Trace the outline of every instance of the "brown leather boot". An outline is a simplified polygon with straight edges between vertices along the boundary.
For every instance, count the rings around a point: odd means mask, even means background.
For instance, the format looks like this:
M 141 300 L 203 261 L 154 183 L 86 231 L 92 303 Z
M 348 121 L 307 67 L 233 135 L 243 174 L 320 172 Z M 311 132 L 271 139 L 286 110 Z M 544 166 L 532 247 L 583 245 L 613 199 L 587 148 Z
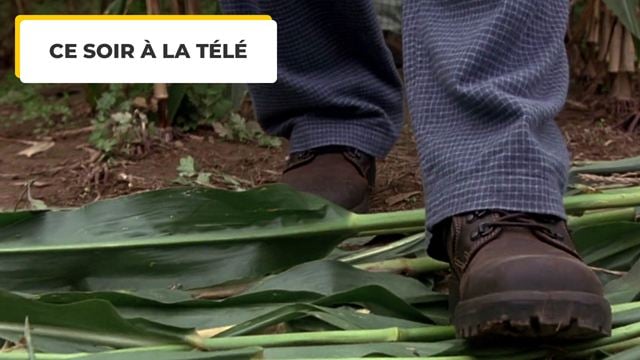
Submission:
M 508 336 L 528 338 L 587 338 L 609 335 L 611 328 L 611 313 L 610 306 L 603 296 L 603 289 L 599 280 L 589 267 L 585 265 L 576 251 L 564 221 L 554 217 L 499 211 L 476 211 L 451 218 L 447 233 L 447 251 L 453 272 L 450 287 L 450 305 L 453 310 L 453 323 L 459 336 L 465 338 Z
M 341 146 L 327 146 L 290 154 L 281 182 L 289 185 L 298 190 L 310 193 L 322 197 L 347 209 L 356 212 L 367 212 L 369 208 L 369 196 L 375 180 L 375 158 L 351 147 Z

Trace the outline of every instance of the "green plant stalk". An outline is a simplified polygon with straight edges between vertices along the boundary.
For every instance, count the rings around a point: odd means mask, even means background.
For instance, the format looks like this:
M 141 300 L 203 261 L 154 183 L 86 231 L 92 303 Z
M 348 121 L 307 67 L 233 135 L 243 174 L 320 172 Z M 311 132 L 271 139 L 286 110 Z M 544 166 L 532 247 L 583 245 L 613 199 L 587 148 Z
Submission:
M 426 357 L 420 357 L 418 358 L 429 360 L 477 360 L 477 358 L 472 356 L 434 356 L 432 357 L 428 356 Z M 366 357 L 367 360 L 389 360 L 391 357 Z M 394 359 L 399 360 L 416 360 L 418 357 L 393 357 Z M 338 360 L 360 360 L 363 358 L 338 358 Z M 310 359 L 302 358 L 296 358 L 299 360 L 318 360 L 318 358 L 308 358 Z
M 390 251 L 400 247 L 420 241 L 426 234 L 422 232 L 417 234 L 411 235 L 404 238 L 385 245 L 364 251 L 359 252 L 355 254 L 349 255 L 342 258 L 339 260 L 348 263 L 353 263 L 366 258 Z
M 611 306 L 612 312 L 612 314 L 614 314 L 630 310 L 636 310 L 636 309 L 640 310 L 640 301 L 637 301 L 633 302 L 617 304 Z
M 354 230 L 358 233 L 363 233 L 367 232 L 372 233 L 380 231 L 388 231 L 388 229 L 423 227 L 426 219 L 425 213 L 425 209 L 417 209 L 415 210 L 409 210 L 383 213 L 363 214 L 351 214 L 350 223 L 350 228 Z
M 575 352 L 570 352 L 563 357 L 568 358 L 583 359 L 588 358 L 598 352 L 617 353 L 628 349 L 640 345 L 640 337 L 638 337 L 606 345 L 599 346 Z
M 637 188 L 629 188 L 627 192 L 622 193 L 603 193 L 578 195 L 565 197 L 564 202 L 565 210 L 570 213 L 589 210 L 611 208 L 628 207 L 640 205 L 640 190 Z
M 595 340 L 579 344 L 569 345 L 563 349 L 570 353 L 577 351 L 603 347 L 612 344 L 618 343 L 638 337 L 640 337 L 640 322 L 631 324 L 613 329 L 610 337 Z
M 425 209 L 417 209 L 415 210 L 409 210 L 385 213 L 363 214 L 352 214 L 350 220 L 350 228 L 358 233 L 376 234 L 380 231 L 388 231 L 391 229 L 410 229 L 422 227 L 426 220 Z M 626 192 L 604 193 L 588 194 L 569 196 L 564 198 L 564 202 L 565 210 L 569 213 L 580 213 L 585 211 L 592 210 L 615 208 L 629 208 L 635 206 L 640 206 L 640 187 L 628 188 Z M 611 213 L 606 215 L 602 214 L 587 214 L 583 220 L 572 220 L 582 225 L 590 221 L 599 222 L 606 221 L 633 220 L 630 209 L 621 209 L 620 212 Z
M 86 356 L 93 355 L 90 353 L 76 353 L 68 354 L 46 353 L 37 353 L 37 360 L 63 360 L 79 358 Z M 23 351 L 11 351 L 13 352 L 0 353 L 0 360 L 28 360 L 28 354 Z M 471 356 L 435 356 L 433 357 L 421 357 L 422 359 L 433 360 L 476 360 L 476 358 Z M 397 357 L 396 360 L 415 360 L 417 357 Z M 390 357 L 379 358 L 381 357 L 374 357 L 372 358 L 366 358 L 372 360 L 388 360 Z M 362 358 L 340 358 L 340 360 L 359 360 Z M 113 354 L 117 352 L 102 352 L 101 354 Z M 143 348 L 139 348 L 145 350 L 138 350 L 141 351 L 146 351 L 149 349 Z M 310 360 L 318 360 L 317 358 L 307 359 Z M 306 360 L 303 358 L 298 358 L 298 360 Z
M 355 265 L 357 268 L 368 271 L 377 272 L 388 272 L 408 274 L 419 274 L 445 270 L 449 269 L 449 264 L 444 262 L 439 261 L 427 256 L 416 258 L 401 258 L 375 262 L 366 263 Z
M 424 231 L 424 223 L 421 224 L 404 228 L 395 228 L 381 229 L 369 231 L 364 231 L 357 234 L 357 236 L 370 236 L 374 235 L 397 234 L 412 234 Z
M 611 222 L 624 221 L 628 221 L 633 222 L 640 221 L 640 212 L 638 208 L 626 208 L 591 212 L 580 216 L 568 216 L 568 226 L 573 229 L 576 229 L 582 227 Z
M 451 339 L 455 337 L 455 332 L 452 326 L 428 326 L 430 327 L 412 328 L 407 329 L 398 327 L 380 329 L 364 330 L 329 331 L 258 335 L 204 339 L 203 344 L 207 350 L 235 349 L 254 346 L 267 347 L 323 344 L 321 345 L 340 344 L 373 343 L 410 341 L 435 341 Z

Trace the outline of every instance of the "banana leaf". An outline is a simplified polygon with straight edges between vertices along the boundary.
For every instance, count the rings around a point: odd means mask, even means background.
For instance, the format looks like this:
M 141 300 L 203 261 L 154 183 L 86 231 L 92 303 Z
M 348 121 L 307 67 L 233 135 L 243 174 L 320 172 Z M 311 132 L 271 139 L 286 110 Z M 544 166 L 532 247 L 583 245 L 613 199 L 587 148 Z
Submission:
M 263 351 L 266 359 L 299 359 L 303 357 L 307 359 L 356 358 L 361 358 L 377 356 L 380 357 L 419 357 L 442 356 L 451 353 L 461 353 L 467 346 L 462 340 L 449 340 L 444 341 L 425 343 L 427 342 L 408 342 L 368 344 L 323 345 L 317 346 L 291 347 L 280 347 L 268 348 Z
M 239 349 L 220 351 L 204 352 L 185 349 L 173 346 L 157 346 L 159 347 L 141 348 L 136 348 L 120 350 L 108 351 L 97 353 L 49 354 L 37 353 L 37 360 L 129 360 L 133 359 L 138 360 L 243 360 L 263 359 L 263 349 L 259 347 L 251 347 L 243 349 Z M 0 353 L 0 360 L 30 360 L 28 353 L 23 351 L 17 351 Z
M 0 288 L 37 293 L 65 290 L 83 291 L 136 290 L 168 288 L 189 289 L 206 287 L 237 280 L 257 278 L 327 256 L 338 243 L 359 233 L 414 228 L 423 224 L 425 217 L 424 210 L 403 211 L 377 214 L 354 214 L 313 195 L 297 192 L 284 185 L 272 185 L 241 192 L 199 188 L 159 190 L 98 202 L 78 209 L 24 213 L 0 213 Z M 628 194 L 615 193 L 578 195 L 565 198 L 565 205 L 568 211 L 579 213 L 590 209 L 633 206 L 640 204 L 640 188 L 632 188 Z
M 637 262 L 640 255 L 640 223 L 630 222 L 611 222 L 596 225 L 583 227 L 577 230 L 573 235 L 575 243 L 579 253 L 583 256 L 584 260 L 590 265 L 611 270 L 627 271 Z
M 356 330 L 367 329 L 379 329 L 393 327 L 413 328 L 424 327 L 424 323 L 415 322 L 402 319 L 359 312 L 352 308 L 347 307 L 333 308 L 301 303 L 284 306 L 271 312 L 240 324 L 220 334 L 219 336 L 233 336 L 254 334 L 270 326 L 282 323 L 293 323 L 292 327 L 298 331 Z
M 70 352 L 94 352 L 117 348 L 174 344 L 187 344 L 191 346 L 199 346 L 199 336 L 191 331 L 145 321 L 126 320 L 119 315 L 117 311 L 110 303 L 103 300 L 88 300 L 65 304 L 51 304 L 32 299 L 27 299 L 0 289 L 0 337 L 18 344 L 25 334 L 25 319 L 28 319 L 29 331 L 33 347 L 40 351 L 65 353 Z
M 59 290 L 131 290 L 169 288 L 190 289 L 209 286 L 239 279 L 256 278 L 325 256 L 341 241 L 363 230 L 383 228 L 391 222 L 397 225 L 422 223 L 424 216 L 420 211 L 389 216 L 353 214 L 320 198 L 295 191 L 283 185 L 274 185 L 241 192 L 199 188 L 158 190 L 99 202 L 72 211 L 54 211 L 34 213 L 18 222 L 14 213 L 0 213 L 0 252 L 0 288 L 32 292 Z
M 603 0 L 607 6 L 620 20 L 624 25 L 636 38 L 636 39 L 640 39 L 640 21 L 638 18 L 638 8 L 639 0 Z
M 41 213 L 48 211 L 49 210 L 37 210 L 35 211 L 24 211 L 8 212 L 4 212 L 0 213 L 0 228 L 9 225 L 24 221 L 36 216 L 36 214 Z
M 313 306 L 328 307 L 357 304 L 370 310 L 375 316 L 391 316 L 399 323 L 416 322 L 426 324 L 437 322 L 429 316 L 437 307 L 446 313 L 447 301 L 446 295 L 433 292 L 426 286 L 414 279 L 392 274 L 370 273 L 339 262 L 331 261 L 318 261 L 300 265 L 258 283 L 243 293 L 223 300 L 194 300 L 189 293 L 178 290 L 165 290 L 138 292 L 67 292 L 42 294 L 34 297 L 40 301 L 55 304 L 65 304 L 91 300 L 107 301 L 115 307 L 120 315 L 126 319 L 143 319 L 173 327 L 205 329 L 240 324 L 264 317 L 273 318 L 269 314 L 283 308 L 309 305 Z M 432 305 L 432 311 L 424 313 L 413 307 L 412 302 Z M 241 332 L 241 326 L 232 331 Z M 358 327 L 352 323 L 348 328 Z
M 640 262 L 636 262 L 636 264 L 631 268 L 627 274 L 618 279 L 613 280 L 607 283 L 605 287 L 606 299 L 612 304 L 628 303 L 637 300 L 640 294 Z M 636 311 L 640 313 L 640 309 Z

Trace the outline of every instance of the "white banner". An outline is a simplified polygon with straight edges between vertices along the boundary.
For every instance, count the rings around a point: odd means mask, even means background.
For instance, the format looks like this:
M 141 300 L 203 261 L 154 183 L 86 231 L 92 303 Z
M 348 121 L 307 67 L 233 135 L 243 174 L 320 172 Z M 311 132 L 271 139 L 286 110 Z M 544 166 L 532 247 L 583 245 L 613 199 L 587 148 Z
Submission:
M 277 24 L 268 16 L 260 15 L 34 15 L 16 16 L 16 75 L 25 83 L 274 83 L 277 78 Z

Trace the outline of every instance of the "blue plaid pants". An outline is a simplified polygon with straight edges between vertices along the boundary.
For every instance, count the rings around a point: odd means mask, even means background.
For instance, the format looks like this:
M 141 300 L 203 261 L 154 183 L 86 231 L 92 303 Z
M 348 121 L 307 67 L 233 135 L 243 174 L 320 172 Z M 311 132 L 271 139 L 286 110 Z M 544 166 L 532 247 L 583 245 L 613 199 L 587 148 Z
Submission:
M 569 0 L 405 0 L 403 20 L 405 86 L 423 173 L 429 227 L 452 215 L 480 209 L 498 209 L 564 216 L 562 200 L 570 157 L 554 118 L 564 104 L 568 85 L 568 67 L 563 40 L 569 12 Z M 396 140 L 402 126 L 401 84 L 389 52 L 385 47 L 370 0 L 301 1 L 297 0 L 224 0 L 221 4 L 227 13 L 262 13 L 271 15 L 279 24 L 278 81 L 274 84 L 249 85 L 257 115 L 267 132 L 289 138 L 292 152 L 326 145 L 349 145 L 377 157 L 384 157 Z

